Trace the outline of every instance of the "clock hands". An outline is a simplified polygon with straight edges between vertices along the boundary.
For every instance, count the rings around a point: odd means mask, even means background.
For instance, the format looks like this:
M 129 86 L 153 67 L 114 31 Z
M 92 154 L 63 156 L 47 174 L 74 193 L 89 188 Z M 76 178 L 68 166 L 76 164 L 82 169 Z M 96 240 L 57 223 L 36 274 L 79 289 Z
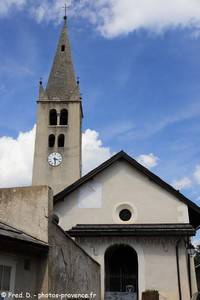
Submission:
M 49 164 L 56 167 L 57 166 L 61 164 L 62 162 L 62 158 L 61 154 L 54 152 L 56 153 L 51 153 L 48 158 Z
M 57 162 L 58 160 L 59 162 L 59 159 L 55 157 L 52 159 L 54 159 L 54 163 L 56 166 Z

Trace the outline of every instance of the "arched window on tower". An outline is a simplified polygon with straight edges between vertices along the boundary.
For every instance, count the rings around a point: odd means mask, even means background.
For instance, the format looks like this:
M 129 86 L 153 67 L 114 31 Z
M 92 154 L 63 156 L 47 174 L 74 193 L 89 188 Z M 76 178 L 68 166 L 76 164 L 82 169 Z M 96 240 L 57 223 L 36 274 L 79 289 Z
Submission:
M 68 125 L 68 110 L 66 109 L 62 109 L 60 113 L 60 125 Z
M 54 147 L 55 143 L 55 136 L 56 135 L 52 134 L 50 135 L 49 136 L 48 141 L 48 145 L 50 148 Z
M 60 134 L 58 137 L 58 147 L 64 147 L 65 143 L 65 135 L 64 134 Z
M 52 125 L 57 125 L 57 111 L 55 109 L 51 109 L 49 113 L 49 124 Z

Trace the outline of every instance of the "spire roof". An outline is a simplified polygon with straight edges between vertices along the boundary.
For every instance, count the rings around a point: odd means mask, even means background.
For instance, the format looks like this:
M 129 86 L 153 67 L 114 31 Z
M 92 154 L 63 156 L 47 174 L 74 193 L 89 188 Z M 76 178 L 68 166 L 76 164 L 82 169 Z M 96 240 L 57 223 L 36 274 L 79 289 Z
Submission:
M 50 100 L 59 100 L 66 101 L 71 100 L 74 94 L 77 90 L 77 85 L 75 77 L 75 74 L 72 61 L 70 45 L 68 36 L 67 27 L 67 21 L 64 17 L 64 25 L 62 29 L 57 48 L 49 78 L 47 85 L 46 91 L 48 96 Z

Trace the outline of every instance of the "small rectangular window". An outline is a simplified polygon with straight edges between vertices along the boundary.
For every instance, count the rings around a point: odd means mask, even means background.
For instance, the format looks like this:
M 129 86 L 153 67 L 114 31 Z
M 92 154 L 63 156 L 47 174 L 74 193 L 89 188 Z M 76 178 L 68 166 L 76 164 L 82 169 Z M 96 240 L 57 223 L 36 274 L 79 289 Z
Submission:
M 64 52 L 65 50 L 65 45 L 62 45 L 61 47 L 61 51 Z
M 12 267 L 3 265 L 0 265 L 0 290 L 3 291 L 9 291 L 10 289 L 11 273 Z

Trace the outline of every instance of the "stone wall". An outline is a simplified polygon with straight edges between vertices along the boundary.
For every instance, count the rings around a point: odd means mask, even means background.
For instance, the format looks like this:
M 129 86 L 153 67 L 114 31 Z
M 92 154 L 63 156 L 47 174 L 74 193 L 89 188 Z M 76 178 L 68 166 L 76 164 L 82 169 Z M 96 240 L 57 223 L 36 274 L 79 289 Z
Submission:
M 53 197 L 51 189 L 46 186 L 38 186 L 34 187 L 0 189 L 0 222 L 4 223 L 20 230 L 21 230 L 29 236 L 36 238 L 36 245 L 32 245 L 27 241 L 23 241 L 17 238 L 13 239 L 8 236 L 0 235 L 0 260 L 3 265 L 11 265 L 13 272 L 11 291 L 17 293 L 23 292 L 38 293 L 57 293 L 61 294 L 66 293 L 75 293 L 88 294 L 93 293 L 98 295 L 92 299 L 100 300 L 100 265 L 94 260 L 77 244 L 56 224 L 52 220 L 52 209 Z M 37 240 L 46 242 L 44 253 L 42 254 L 40 249 L 37 248 Z M 29 268 L 25 269 L 26 260 L 28 260 Z M 49 251 L 47 248 L 49 244 Z
M 50 188 L 46 186 L 39 186 L 35 187 L 24 187 L 16 188 L 0 189 L 0 221 L 21 230 L 27 234 L 31 235 L 31 236 L 47 243 L 48 241 L 48 218 L 52 211 L 52 192 Z
M 65 233 L 58 225 L 52 223 L 51 225 L 49 241 L 50 245 L 49 256 L 49 291 L 56 293 L 78 294 L 76 293 L 87 294 L 93 293 L 97 295 L 92 299 L 99 300 L 100 298 L 100 265 L 94 260 L 68 236 Z

